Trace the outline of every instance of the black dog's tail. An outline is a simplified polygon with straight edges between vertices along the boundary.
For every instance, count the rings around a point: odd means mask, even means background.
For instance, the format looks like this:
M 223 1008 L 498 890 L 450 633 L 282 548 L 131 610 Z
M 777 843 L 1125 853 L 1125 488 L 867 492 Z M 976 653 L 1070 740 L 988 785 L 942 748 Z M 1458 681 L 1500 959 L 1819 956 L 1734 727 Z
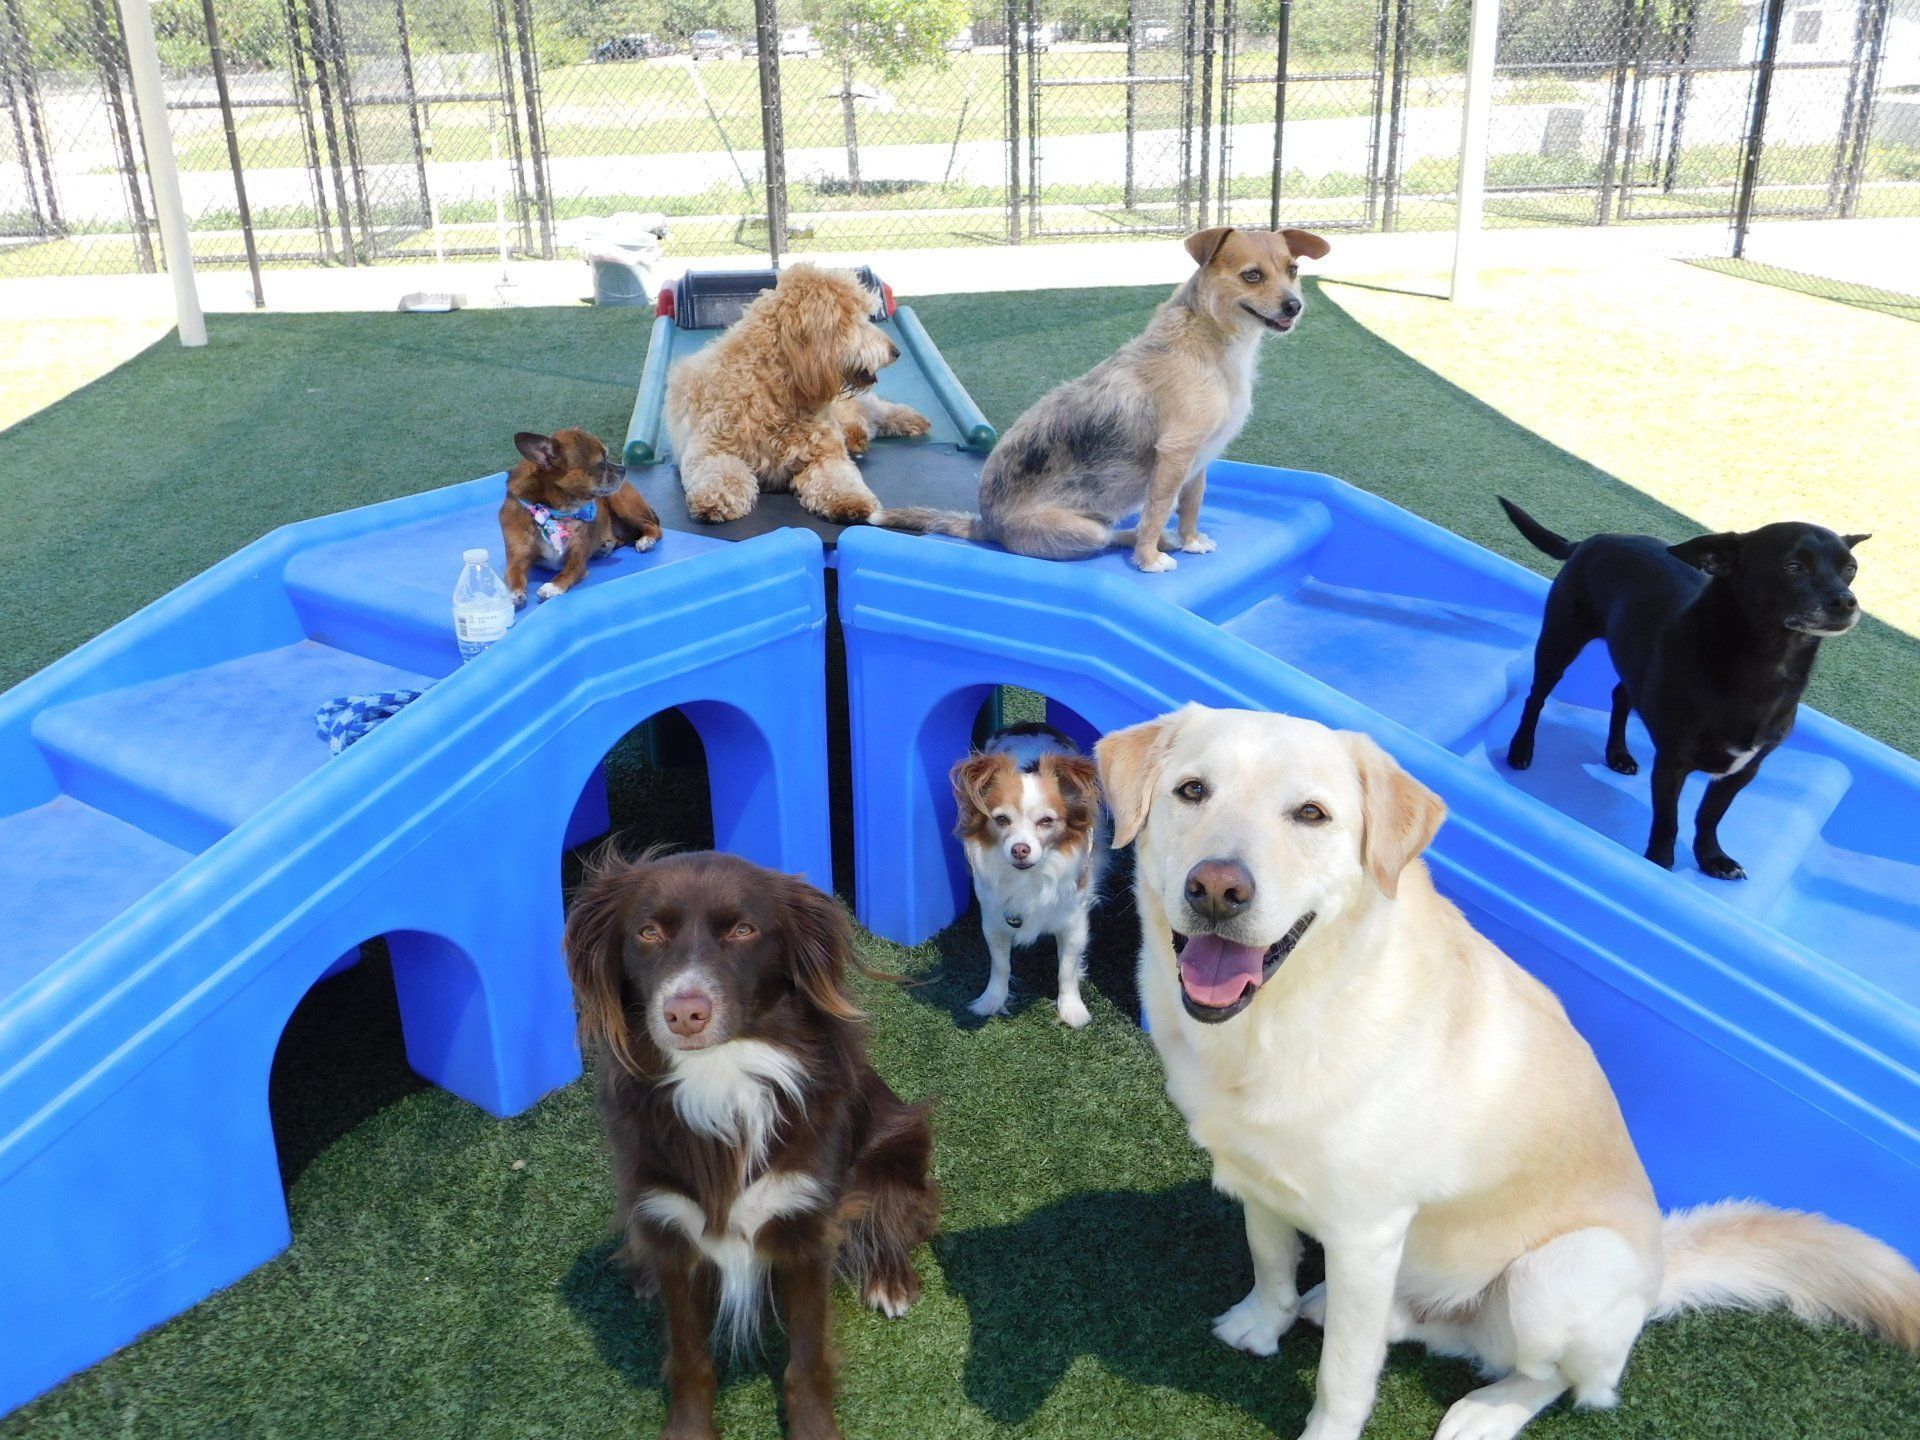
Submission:
M 1519 531 L 1535 548 L 1556 559 L 1564 560 L 1570 556 L 1574 548 L 1574 543 L 1546 528 L 1520 507 L 1503 497 L 1496 497 L 1510 520 Z
M 915 534 L 941 534 L 964 539 L 981 538 L 980 517 L 964 512 L 927 507 L 909 506 L 905 507 L 890 507 L 875 511 L 869 518 L 869 523 L 883 528 Z

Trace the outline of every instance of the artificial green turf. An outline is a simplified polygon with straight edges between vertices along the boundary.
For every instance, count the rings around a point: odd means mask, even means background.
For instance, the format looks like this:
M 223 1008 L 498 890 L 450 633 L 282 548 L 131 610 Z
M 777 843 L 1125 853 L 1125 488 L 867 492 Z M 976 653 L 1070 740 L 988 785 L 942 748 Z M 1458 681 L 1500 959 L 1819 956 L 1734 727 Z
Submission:
M 583 1084 L 505 1123 L 411 1081 L 396 1061 L 389 980 L 378 958 L 315 989 L 284 1042 L 273 1082 L 296 1241 L 288 1254 L 0 1425 L 0 1437 L 609 1437 L 651 1433 L 661 1420 L 656 1327 L 606 1265 L 610 1192 Z M 1051 1019 L 1046 948 L 1021 960 L 1018 1013 L 983 1026 L 963 1010 L 986 966 L 977 928 L 964 921 L 916 951 L 864 940 L 870 964 L 927 978 L 911 989 L 861 982 L 880 1068 L 906 1096 L 935 1096 L 946 1229 L 920 1262 L 929 1293 L 904 1322 L 881 1322 L 838 1296 L 843 1425 L 849 1436 L 1224 1437 L 1293 1433 L 1311 1394 L 1319 1336 L 1303 1326 L 1264 1362 L 1217 1346 L 1205 1320 L 1243 1294 L 1249 1271 L 1236 1214 L 1204 1186 L 1206 1168 L 1165 1099 L 1150 1043 L 1130 1024 L 1132 923 L 1124 901 L 1106 907 L 1090 960 L 1094 1027 L 1069 1035 Z M 27 561 L 0 571 L 0 661 L 13 681 L 279 522 L 463 478 L 504 464 L 512 430 L 573 422 L 620 434 L 644 347 L 643 315 L 572 310 L 415 316 L 213 317 L 214 346 L 194 354 L 163 345 L 0 438 L 0 495 L 35 542 Z M 1564 530 L 1697 527 L 1523 432 L 1379 342 L 1323 299 L 1297 337 L 1269 348 L 1261 394 L 1236 456 L 1339 473 L 1481 541 L 1544 566 L 1499 519 L 1491 491 L 1546 505 Z M 1863 1338 L 1771 1317 L 1716 1315 L 1654 1327 L 1640 1344 L 1614 1413 L 1550 1412 L 1530 1434 L 1654 1439 L 1912 1437 L 1920 1410 L 1920 1364 Z M 929 298 L 920 315 L 992 418 L 1001 421 L 1135 332 L 1160 291 Z M 1912 752 L 1920 745 L 1920 659 L 1908 638 L 1871 625 L 1824 656 L 1816 701 Z M 1395 1349 L 1370 1437 L 1426 1437 L 1472 1378 L 1466 1366 Z M 703 839 L 699 771 L 616 768 L 615 820 L 641 838 Z M 721 1422 L 737 1438 L 777 1433 L 777 1388 L 765 1362 L 739 1368 L 722 1394 Z M 91 498 L 73 505 L 76 466 Z

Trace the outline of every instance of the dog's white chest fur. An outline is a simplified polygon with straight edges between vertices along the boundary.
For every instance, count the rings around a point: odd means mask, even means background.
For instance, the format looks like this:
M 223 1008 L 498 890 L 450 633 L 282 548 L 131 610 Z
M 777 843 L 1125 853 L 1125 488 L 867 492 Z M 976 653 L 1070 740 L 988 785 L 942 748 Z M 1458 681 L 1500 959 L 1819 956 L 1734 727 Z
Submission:
M 1087 857 L 1081 852 L 1048 851 L 1032 868 L 1022 871 L 1012 866 L 995 847 L 969 843 L 966 847 L 984 912 L 989 921 L 1002 921 L 1014 929 L 1014 945 L 1024 947 L 1061 930 L 1086 910 L 1093 900 L 1089 886 L 1082 883 L 1088 872 Z
M 686 1194 L 663 1186 L 641 1194 L 634 1209 L 659 1223 L 678 1227 L 719 1271 L 721 1278 L 717 1328 L 738 1340 L 750 1335 L 756 1325 L 765 1266 L 754 1244 L 760 1230 L 772 1220 L 818 1208 L 830 1197 L 817 1177 L 790 1171 L 773 1171 L 745 1180 L 762 1163 L 777 1124 L 781 1096 L 798 1101 L 805 1077 L 798 1061 L 783 1049 L 744 1038 L 705 1051 L 671 1054 L 673 1097 L 676 1112 L 690 1128 L 741 1147 L 741 1186 L 720 1226 L 711 1229 L 699 1204 Z
M 1227 410 L 1215 430 L 1199 448 L 1189 474 L 1201 474 L 1231 444 L 1244 426 L 1250 414 L 1259 353 L 1259 339 L 1257 335 L 1237 342 L 1223 357 L 1222 369 L 1226 380 Z

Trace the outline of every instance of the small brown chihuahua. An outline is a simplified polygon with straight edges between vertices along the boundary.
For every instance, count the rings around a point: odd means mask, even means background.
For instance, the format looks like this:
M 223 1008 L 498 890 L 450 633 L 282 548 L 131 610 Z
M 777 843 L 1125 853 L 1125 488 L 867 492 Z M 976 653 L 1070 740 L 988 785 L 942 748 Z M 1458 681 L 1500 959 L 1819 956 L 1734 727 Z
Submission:
M 499 516 L 508 566 L 506 581 L 516 607 L 525 605 L 529 567 L 536 564 L 559 572 L 540 588 L 536 594 L 542 602 L 566 591 L 583 577 L 589 560 L 629 543 L 641 553 L 652 549 L 662 533 L 658 517 L 646 499 L 627 481 L 625 467 L 611 460 L 603 442 L 581 428 L 565 428 L 549 436 L 531 432 L 516 433 L 514 444 L 524 459 L 511 470 Z

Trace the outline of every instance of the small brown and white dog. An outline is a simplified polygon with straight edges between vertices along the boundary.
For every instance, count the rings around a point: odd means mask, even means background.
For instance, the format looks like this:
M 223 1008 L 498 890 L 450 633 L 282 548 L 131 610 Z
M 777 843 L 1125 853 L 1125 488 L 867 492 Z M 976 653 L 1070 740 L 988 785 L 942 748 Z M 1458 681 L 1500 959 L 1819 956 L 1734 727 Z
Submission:
M 654 547 L 663 532 L 655 511 L 627 480 L 624 466 L 610 459 L 604 443 L 583 429 L 567 428 L 548 435 L 520 431 L 514 440 L 522 459 L 509 474 L 499 518 L 507 561 L 506 583 L 516 606 L 524 605 L 530 568 L 536 564 L 559 572 L 538 589 L 538 598 L 543 601 L 565 592 L 583 577 L 589 561 L 628 543 L 642 553 Z
M 1304 230 L 1257 231 L 1218 227 L 1189 236 L 1184 245 L 1199 268 L 1157 311 L 1144 333 L 1083 376 L 1055 388 L 1015 421 L 988 457 L 981 474 L 979 516 L 922 507 L 889 508 L 871 517 L 881 527 L 991 541 L 1019 554 L 1054 559 L 1085 558 L 1113 545 L 1131 546 L 1134 564 L 1148 573 L 1175 569 L 1172 550 L 1204 554 L 1216 546 L 1198 527 L 1207 466 L 1236 438 L 1249 416 L 1260 340 L 1292 329 L 1305 306 L 1299 283 L 1299 258 L 1322 258 L 1330 249 L 1325 239 Z M 1119 520 L 1138 511 L 1134 530 L 1115 530 Z M 1164 531 L 1178 505 L 1178 539 Z
M 1091 918 L 1109 857 L 1107 820 L 1100 800 L 1096 766 L 1066 735 L 1048 725 L 1025 723 L 1006 727 L 953 767 L 951 780 L 958 807 L 957 830 L 972 874 L 991 964 L 988 986 L 968 1008 L 980 1017 L 1004 1013 L 1008 1001 L 1012 952 L 1052 934 L 1058 947 L 1057 1015 L 1070 1028 L 1084 1027 L 1092 1018 L 1079 992 Z
M 879 505 L 851 459 L 866 450 L 873 436 L 924 436 L 931 427 L 927 418 L 907 406 L 885 401 L 872 393 L 879 372 L 899 357 L 898 347 L 871 318 L 878 299 L 849 273 L 799 263 L 783 272 L 774 288 L 752 301 L 734 324 L 714 342 L 676 363 L 668 378 L 664 417 L 690 510 L 696 518 L 717 524 L 749 514 L 762 492 L 791 491 L 806 509 L 832 522 L 853 523 L 865 520 Z
M 1444 804 L 1367 737 L 1280 715 L 1194 707 L 1106 736 L 1096 749 L 1118 844 L 1134 844 L 1141 998 L 1172 1098 L 1212 1160 L 1214 1184 L 1242 1200 L 1255 1277 L 1251 1293 L 1212 1323 L 1221 1342 L 1267 1356 L 1299 1316 L 1325 1331 L 1305 1440 L 1359 1440 L 1390 1343 L 1405 1340 L 1477 1361 L 1492 1381 L 1451 1405 L 1438 1440 L 1507 1440 L 1566 1391 L 1584 1406 L 1609 1406 L 1636 1338 L 1647 1321 L 1694 1308 L 1787 1306 L 1803 1318 L 1840 1321 L 1920 1351 L 1920 1274 L 1887 1244 L 1819 1216 L 1733 1201 L 1662 1215 L 1604 1071 L 1551 992 L 1478 933 L 1436 889 L 1420 856 L 1444 819 Z M 1303 1298 L 1295 1289 L 1301 1230 L 1323 1241 L 1327 1281 Z
M 866 1305 L 892 1318 L 904 1314 L 922 1290 L 910 1256 L 936 1229 L 940 1194 L 931 1175 L 932 1139 L 925 1108 L 903 1103 L 867 1062 L 862 1018 L 842 984 L 853 955 L 849 924 L 836 901 L 804 882 L 720 853 L 598 862 L 574 897 L 565 944 L 585 1038 L 600 1052 L 597 1099 L 613 1158 L 625 1252 L 637 1289 L 657 1287 L 664 1306 L 670 1440 L 707 1440 L 715 1434 L 713 1330 L 739 1342 L 756 1332 L 768 1273 L 790 1350 L 784 1386 L 788 1434 L 800 1440 L 836 1440 L 828 1287 L 837 1264 L 857 1282 Z

